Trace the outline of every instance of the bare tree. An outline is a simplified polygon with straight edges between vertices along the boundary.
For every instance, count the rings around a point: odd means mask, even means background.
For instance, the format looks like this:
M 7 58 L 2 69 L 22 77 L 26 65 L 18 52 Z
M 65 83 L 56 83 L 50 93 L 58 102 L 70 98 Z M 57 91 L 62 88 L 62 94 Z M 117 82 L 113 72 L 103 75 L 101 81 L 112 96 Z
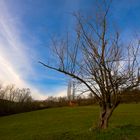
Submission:
M 20 89 L 15 87 L 15 85 L 8 85 L 4 87 L 5 86 L 0 85 L 0 99 L 12 101 L 14 102 L 18 102 L 22 103 L 24 102 L 28 102 L 32 101 L 31 92 L 29 88 L 24 88 Z
M 134 44 L 129 44 L 129 45 L 121 43 L 120 34 L 109 27 L 108 18 L 109 11 L 111 2 L 108 3 L 104 2 L 104 8 L 96 14 L 96 18 L 89 17 L 87 18 L 78 14 L 73 14 L 76 18 L 77 22 L 76 35 L 75 40 L 70 41 L 68 37 L 64 40 L 60 41 L 52 40 L 53 46 L 53 50 L 57 56 L 56 63 L 51 65 L 40 62 L 43 66 L 62 73 L 73 78 L 81 83 L 84 88 L 83 93 L 88 92 L 92 93 L 97 99 L 101 109 L 100 116 L 99 124 L 99 128 L 104 129 L 108 128 L 108 121 L 112 114 L 115 108 L 120 104 L 121 94 L 125 91 L 133 89 L 139 86 L 140 81 L 139 70 L 139 62 L 137 61 L 138 57 L 139 47 L 139 42 Z
M 5 97 L 5 90 L 3 88 L 2 84 L 0 84 L 0 99 L 4 99 Z
M 21 89 L 17 89 L 18 96 L 17 97 L 17 101 L 21 103 L 29 102 L 32 101 L 32 98 L 30 94 L 31 94 L 31 92 L 29 88 L 23 88 Z

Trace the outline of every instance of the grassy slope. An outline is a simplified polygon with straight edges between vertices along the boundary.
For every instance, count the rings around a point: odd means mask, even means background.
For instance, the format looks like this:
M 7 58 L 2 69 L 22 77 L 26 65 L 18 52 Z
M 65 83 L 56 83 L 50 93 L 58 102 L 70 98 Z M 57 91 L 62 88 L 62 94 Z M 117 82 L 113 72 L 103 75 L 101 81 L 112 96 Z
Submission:
M 89 129 L 93 123 L 97 121 L 98 117 L 99 109 L 97 106 L 75 107 L 72 108 L 68 107 L 50 109 L 19 114 L 3 117 L 0 118 L 0 140 L 53 140 L 57 139 L 56 140 L 60 139 L 61 140 L 65 139 L 67 140 L 72 139 L 76 140 L 80 139 L 87 140 L 93 139 L 102 140 L 139 140 L 140 138 L 140 104 L 123 104 L 118 107 L 114 113 L 110 121 L 110 126 L 108 130 L 106 131 L 101 132 L 97 130 L 92 131 L 94 132 L 89 132 Z

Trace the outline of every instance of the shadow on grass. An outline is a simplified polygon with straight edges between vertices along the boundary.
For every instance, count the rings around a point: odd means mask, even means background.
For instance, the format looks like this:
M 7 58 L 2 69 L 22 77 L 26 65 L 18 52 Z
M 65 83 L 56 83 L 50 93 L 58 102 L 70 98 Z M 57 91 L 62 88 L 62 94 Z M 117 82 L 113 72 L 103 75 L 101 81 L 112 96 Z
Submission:
M 139 140 L 140 136 L 139 132 L 140 130 L 140 126 L 137 126 L 130 124 L 122 126 L 118 126 L 114 128 L 110 128 L 106 130 L 102 130 L 96 129 L 96 128 L 91 131 L 81 131 L 83 130 L 75 131 L 59 132 L 54 133 L 52 134 L 46 135 L 42 135 L 35 137 L 34 136 L 34 140 L 65 140 Z
M 115 128 L 110 128 L 106 130 L 101 130 L 97 129 L 93 130 L 93 133 L 96 134 L 96 139 L 99 140 L 140 140 L 139 137 L 140 139 L 140 133 L 139 135 L 140 127 L 140 126 L 136 126 L 131 124 L 126 124 L 128 125 L 119 126 L 113 127 Z
M 128 125 L 118 126 L 116 128 L 124 130 L 129 130 L 127 129 L 134 130 L 139 129 L 140 131 L 140 126 L 136 126 L 131 124 L 126 124 Z

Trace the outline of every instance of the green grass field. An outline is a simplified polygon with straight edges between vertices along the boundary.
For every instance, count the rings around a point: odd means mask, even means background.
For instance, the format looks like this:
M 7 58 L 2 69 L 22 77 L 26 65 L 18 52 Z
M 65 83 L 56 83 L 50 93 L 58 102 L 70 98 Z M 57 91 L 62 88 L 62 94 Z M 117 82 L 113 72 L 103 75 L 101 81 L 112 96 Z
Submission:
M 140 104 L 122 104 L 114 112 L 109 124 L 109 129 L 104 131 L 100 131 L 96 129 L 91 132 L 90 133 L 89 129 L 92 125 L 96 125 L 97 119 L 98 121 L 99 110 L 98 106 L 71 107 L 67 107 L 48 109 L 37 111 L 19 114 L 3 117 L 0 118 L 0 140 L 140 140 Z

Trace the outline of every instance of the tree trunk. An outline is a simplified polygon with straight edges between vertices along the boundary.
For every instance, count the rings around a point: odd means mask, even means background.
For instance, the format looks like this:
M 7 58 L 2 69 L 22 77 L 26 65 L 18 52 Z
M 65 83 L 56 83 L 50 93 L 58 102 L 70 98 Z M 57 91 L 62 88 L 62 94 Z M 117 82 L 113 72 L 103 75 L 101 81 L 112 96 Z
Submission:
M 109 119 L 111 116 L 114 109 L 115 108 L 101 108 L 101 110 L 99 122 L 99 128 L 102 129 L 106 129 L 108 127 L 108 123 Z

